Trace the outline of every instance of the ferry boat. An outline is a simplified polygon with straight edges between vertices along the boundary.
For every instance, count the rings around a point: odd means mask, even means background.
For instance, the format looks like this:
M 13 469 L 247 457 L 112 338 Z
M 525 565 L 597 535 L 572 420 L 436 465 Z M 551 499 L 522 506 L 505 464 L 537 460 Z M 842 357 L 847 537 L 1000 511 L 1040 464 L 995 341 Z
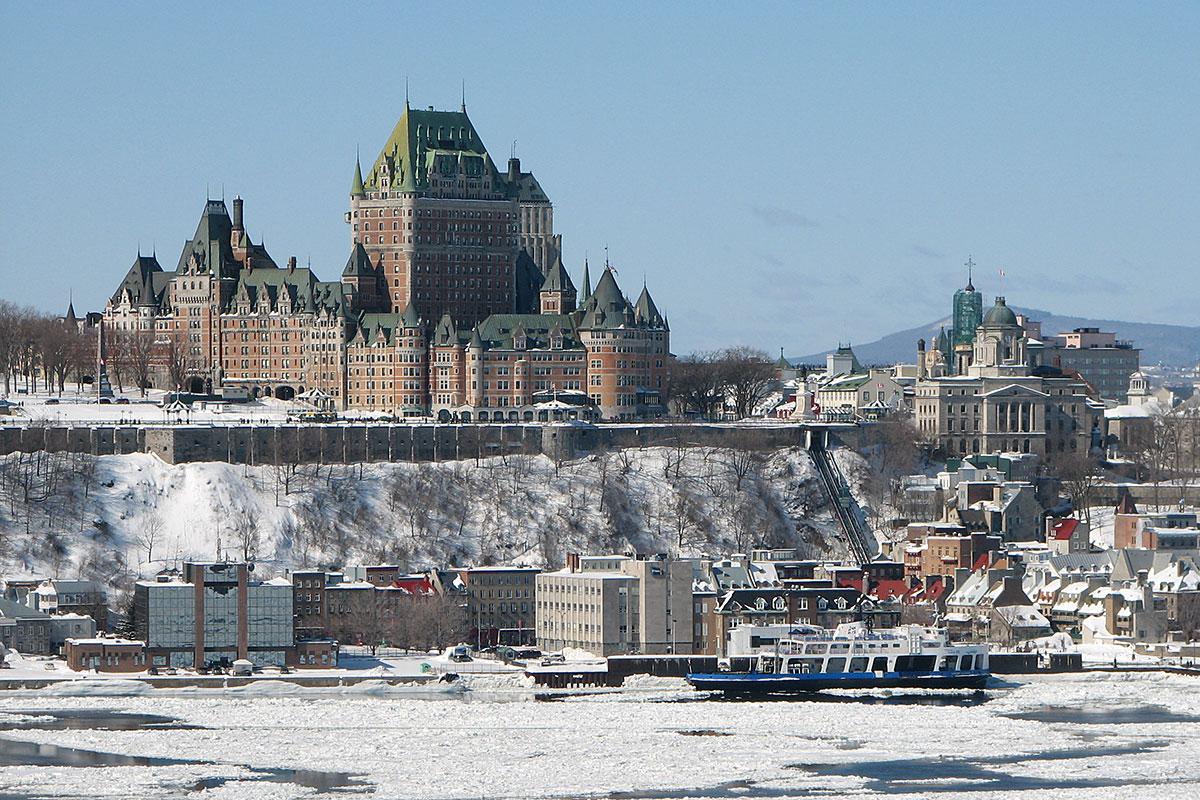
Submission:
M 990 677 L 987 645 L 951 643 L 944 630 L 913 625 L 884 630 L 869 630 L 861 623 L 848 623 L 831 630 L 810 626 L 796 626 L 769 651 L 758 653 L 752 672 L 691 673 L 686 678 L 695 689 L 721 691 L 729 695 L 793 694 L 830 689 L 894 688 L 945 689 L 983 689 Z

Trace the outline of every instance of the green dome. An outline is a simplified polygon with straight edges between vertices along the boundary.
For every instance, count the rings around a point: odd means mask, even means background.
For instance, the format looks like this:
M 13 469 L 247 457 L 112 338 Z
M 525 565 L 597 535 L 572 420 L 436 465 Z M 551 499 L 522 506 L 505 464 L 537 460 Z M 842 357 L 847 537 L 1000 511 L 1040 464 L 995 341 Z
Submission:
M 1014 327 L 1018 326 L 1016 316 L 1012 310 L 1006 305 L 1004 297 L 997 297 L 995 301 L 995 305 L 984 315 L 982 324 L 986 327 Z

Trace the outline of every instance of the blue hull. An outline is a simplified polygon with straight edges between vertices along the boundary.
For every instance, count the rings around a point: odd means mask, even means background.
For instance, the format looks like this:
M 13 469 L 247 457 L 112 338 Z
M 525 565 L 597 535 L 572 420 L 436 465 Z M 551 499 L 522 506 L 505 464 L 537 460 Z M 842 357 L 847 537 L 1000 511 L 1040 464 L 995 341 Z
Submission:
M 829 689 L 867 689 L 890 688 L 941 689 L 984 689 L 991 675 L 985 670 L 940 672 L 830 673 L 786 674 L 756 673 L 692 673 L 687 676 L 688 681 L 695 689 L 723 691 L 727 694 L 743 695 L 798 694 Z

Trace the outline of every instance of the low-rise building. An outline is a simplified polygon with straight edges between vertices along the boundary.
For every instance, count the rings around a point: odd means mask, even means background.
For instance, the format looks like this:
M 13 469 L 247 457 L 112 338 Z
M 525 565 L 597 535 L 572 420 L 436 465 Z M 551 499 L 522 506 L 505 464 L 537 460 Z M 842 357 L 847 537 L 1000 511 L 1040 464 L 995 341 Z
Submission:
M 33 607 L 38 610 L 48 614 L 79 614 L 91 617 L 99 630 L 107 630 L 107 592 L 99 582 L 91 580 L 71 580 L 51 579 L 43 582 L 29 594 Z
M 482 566 L 458 570 L 466 592 L 468 617 L 473 628 L 472 640 L 481 646 L 533 644 L 536 636 L 535 630 L 538 568 L 522 566 Z
M 59 653 L 64 652 L 65 642 L 69 639 L 89 639 L 95 637 L 97 631 L 95 621 L 89 616 L 78 614 L 56 614 L 50 616 L 49 624 L 50 646 L 52 652 Z
M 12 600 L 0 599 L 0 642 L 5 648 L 28 654 L 41 655 L 52 655 L 50 620 L 49 615 Z
M 146 647 L 144 641 L 102 637 L 103 638 L 70 638 L 64 642 L 64 655 L 68 665 L 72 670 L 120 673 L 132 673 L 141 672 L 147 669 Z

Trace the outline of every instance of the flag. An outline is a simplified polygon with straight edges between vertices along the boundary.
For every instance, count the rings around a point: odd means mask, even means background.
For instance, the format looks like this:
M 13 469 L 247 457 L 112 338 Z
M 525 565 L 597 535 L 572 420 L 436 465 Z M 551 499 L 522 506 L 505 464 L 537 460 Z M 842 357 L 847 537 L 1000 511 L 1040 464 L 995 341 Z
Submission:
M 1006 272 L 1004 269 L 1000 269 L 999 272 L 999 277 L 1002 278 L 1006 277 Z

